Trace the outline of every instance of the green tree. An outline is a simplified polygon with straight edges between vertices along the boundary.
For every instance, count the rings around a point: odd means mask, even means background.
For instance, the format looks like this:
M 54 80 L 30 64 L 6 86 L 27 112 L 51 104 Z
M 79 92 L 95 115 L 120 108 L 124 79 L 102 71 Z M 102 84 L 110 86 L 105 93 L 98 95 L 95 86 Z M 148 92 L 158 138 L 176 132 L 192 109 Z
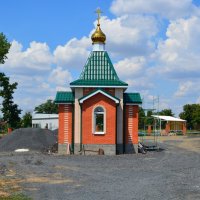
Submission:
M 143 109 L 144 108 L 139 107 L 139 125 L 138 123 L 139 129 L 144 129 L 145 121 L 145 113 Z
M 165 109 L 161 110 L 159 113 L 158 111 L 158 115 L 169 116 L 174 116 L 174 114 L 171 109 Z
M 194 129 L 199 130 L 200 130 L 200 105 L 198 104 L 196 104 L 196 108 L 193 114 L 192 124 L 193 124 Z
M 7 41 L 6 36 L 2 33 L 0 33 L 0 64 L 4 64 L 5 60 L 7 57 L 6 55 L 9 51 L 11 44 Z
M 152 115 L 154 114 L 153 111 L 149 110 L 148 112 L 147 110 L 147 115 L 145 119 L 145 124 L 148 125 L 153 125 L 154 121 Z
M 14 91 L 17 87 L 17 82 L 10 84 L 9 79 L 4 73 L 0 73 L 0 95 L 3 99 L 2 106 L 1 110 L 3 114 L 3 120 L 8 122 L 7 123 L 13 128 L 17 128 L 19 126 L 20 120 L 19 113 L 20 115 L 21 111 L 22 110 L 18 109 L 18 105 L 13 102 L 13 95 Z M 0 33 L 0 64 L 4 64 L 5 63 L 6 55 L 9 51 L 11 45 L 7 40 L 4 34 L 2 33 Z
M 157 115 L 168 116 L 174 116 L 174 114 L 171 109 L 165 109 L 161 110 L 161 111 L 157 113 Z M 161 128 L 164 129 L 165 129 L 167 122 L 166 121 L 162 121 L 161 124 Z
M 32 127 L 32 116 L 30 112 L 26 112 L 23 116 L 21 120 L 21 127 L 27 128 L 28 127 Z
M 4 73 L 0 73 L 0 96 L 3 98 L 1 112 L 2 110 L 3 116 L 3 120 L 8 122 L 7 123 L 13 128 L 15 128 L 19 127 L 20 118 L 19 115 L 22 112 L 20 111 L 22 110 L 18 109 L 18 105 L 13 102 L 13 95 L 14 91 L 17 87 L 17 82 L 10 84 L 8 76 L 7 78 Z
M 180 113 L 179 116 L 181 119 L 185 119 L 187 122 L 187 128 L 190 129 L 200 129 L 200 104 L 187 104 L 183 106 L 183 112 Z
M 53 102 L 55 101 L 48 99 L 50 100 L 48 100 L 44 103 L 36 107 L 35 107 L 34 111 L 37 113 L 52 114 L 57 114 L 58 112 L 58 105 Z
M 151 110 L 148 110 L 145 116 L 145 112 L 143 108 L 139 108 L 139 125 L 138 123 L 139 129 L 144 130 L 146 130 L 148 125 L 153 125 L 153 121 L 154 121 L 152 116 L 150 116 L 154 114 L 153 113 Z
M 171 109 L 163 109 L 162 111 L 158 112 L 153 112 L 153 110 L 148 110 L 147 112 L 147 116 L 145 116 L 144 110 L 141 108 L 140 107 L 139 114 L 139 129 L 148 128 L 145 126 L 151 125 L 153 126 L 155 122 L 153 117 L 151 116 L 154 115 L 161 115 L 170 116 L 174 116 L 174 114 Z M 162 128 L 164 128 L 166 123 L 167 122 L 162 122 Z

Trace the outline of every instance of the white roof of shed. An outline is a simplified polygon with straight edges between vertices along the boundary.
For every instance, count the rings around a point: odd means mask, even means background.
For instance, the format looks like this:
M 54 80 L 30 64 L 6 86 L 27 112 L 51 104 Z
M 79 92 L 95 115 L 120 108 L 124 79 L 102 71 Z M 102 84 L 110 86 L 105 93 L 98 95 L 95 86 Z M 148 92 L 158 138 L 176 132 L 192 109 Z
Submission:
M 152 115 L 152 117 L 166 121 L 173 121 L 180 122 L 184 122 L 187 121 L 179 118 L 177 118 L 170 116 L 166 116 L 156 115 Z
M 58 114 L 49 114 L 37 113 L 33 113 L 32 116 L 32 120 L 41 119 L 56 119 L 57 118 L 58 120 Z

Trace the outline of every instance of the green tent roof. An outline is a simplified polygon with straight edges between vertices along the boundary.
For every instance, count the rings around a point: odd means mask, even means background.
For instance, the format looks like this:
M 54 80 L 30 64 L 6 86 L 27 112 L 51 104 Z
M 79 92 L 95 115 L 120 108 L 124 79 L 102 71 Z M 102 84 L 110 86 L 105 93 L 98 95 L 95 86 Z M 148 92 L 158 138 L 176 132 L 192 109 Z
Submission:
M 142 101 L 141 97 L 139 93 L 124 93 L 124 97 L 123 100 L 124 98 L 124 103 L 127 104 L 141 104 L 142 102 Z
M 73 92 L 64 92 L 59 91 L 58 93 L 57 91 L 56 97 L 54 101 L 54 102 L 58 104 L 61 103 L 73 103 L 74 101 L 74 97 Z M 141 104 L 142 102 L 142 100 L 139 93 L 124 93 L 124 104 Z M 117 100 L 118 98 L 115 97 L 106 92 L 107 91 L 101 90 L 105 93 L 112 97 L 112 98 Z M 79 99 L 80 101 L 83 98 L 96 92 L 98 90 L 94 90 L 96 91 L 93 91 L 87 95 Z
M 59 91 L 58 93 L 57 91 L 56 97 L 54 101 L 54 102 L 59 104 L 60 103 L 73 103 L 74 101 L 74 96 L 72 92 L 63 92 Z
M 92 51 L 90 55 L 79 78 L 79 79 L 74 81 L 69 84 L 72 86 L 98 86 L 121 86 L 125 87 L 129 85 L 128 84 L 120 80 L 118 76 L 106 51 Z

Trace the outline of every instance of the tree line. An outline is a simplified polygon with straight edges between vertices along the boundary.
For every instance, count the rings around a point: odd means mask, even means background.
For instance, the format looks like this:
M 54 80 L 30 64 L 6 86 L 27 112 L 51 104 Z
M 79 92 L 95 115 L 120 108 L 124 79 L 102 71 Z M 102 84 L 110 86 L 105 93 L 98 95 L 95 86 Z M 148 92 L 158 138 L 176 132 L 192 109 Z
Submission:
M 183 112 L 180 113 L 179 116 L 182 119 L 186 120 L 186 125 L 188 130 L 200 130 L 200 104 L 187 104 L 183 106 Z M 141 107 L 139 110 L 139 128 L 142 129 L 143 129 L 144 125 L 153 125 L 153 117 L 150 116 L 155 115 L 161 115 L 170 116 L 174 116 L 174 114 L 172 110 L 170 109 L 165 109 L 159 112 L 148 111 L 146 115 L 145 116 L 145 112 Z M 162 123 L 162 128 L 164 128 L 166 123 L 164 123 L 166 122 Z
M 154 120 L 152 116 L 153 115 L 157 115 L 170 116 L 174 116 L 174 114 L 172 110 L 170 109 L 164 109 L 159 112 L 155 112 L 152 110 L 147 111 L 146 115 L 144 109 L 140 107 L 139 110 L 139 129 L 145 129 L 144 125 L 145 126 L 152 125 L 154 124 Z M 166 123 L 167 122 L 163 122 L 162 124 L 162 128 L 164 128 Z

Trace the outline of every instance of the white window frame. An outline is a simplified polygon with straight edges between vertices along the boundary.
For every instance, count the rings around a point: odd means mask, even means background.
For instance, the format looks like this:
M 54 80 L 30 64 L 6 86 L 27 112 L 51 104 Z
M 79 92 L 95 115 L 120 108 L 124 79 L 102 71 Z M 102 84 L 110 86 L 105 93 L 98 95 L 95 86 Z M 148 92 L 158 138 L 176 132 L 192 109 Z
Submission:
M 93 124 L 92 130 L 93 134 L 98 135 L 104 135 L 106 131 L 106 112 L 105 108 L 101 105 L 98 105 L 94 107 L 93 112 L 92 118 L 93 122 L 92 124 Z M 99 132 L 96 131 L 96 115 L 95 110 L 97 107 L 101 107 L 103 110 L 103 112 L 98 112 L 98 114 L 103 114 L 103 131 Z

